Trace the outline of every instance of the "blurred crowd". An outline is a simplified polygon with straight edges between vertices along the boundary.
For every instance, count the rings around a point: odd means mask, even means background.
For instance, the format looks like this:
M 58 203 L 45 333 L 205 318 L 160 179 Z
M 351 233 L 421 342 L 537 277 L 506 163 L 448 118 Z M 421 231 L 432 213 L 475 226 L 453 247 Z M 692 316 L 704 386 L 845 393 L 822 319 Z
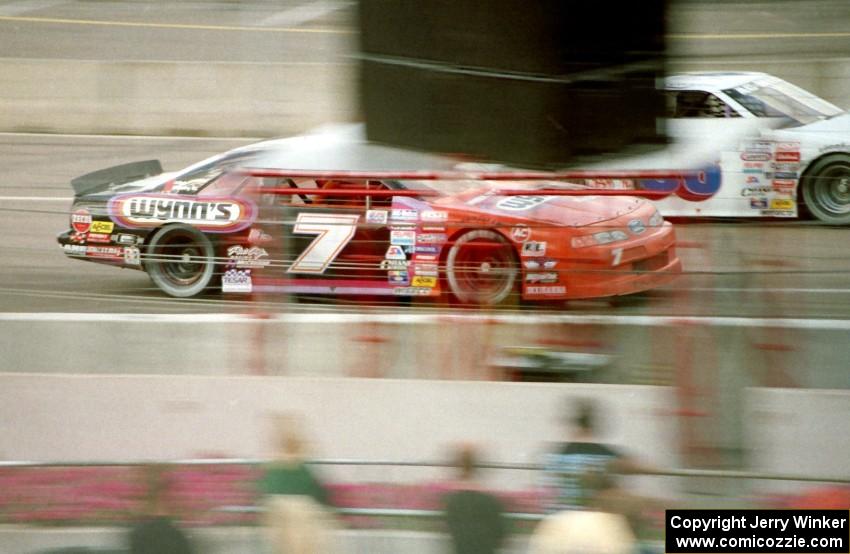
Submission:
M 629 492 L 619 481 L 622 474 L 651 471 L 619 448 L 598 439 L 598 415 L 595 405 L 587 400 L 569 401 L 565 418 L 568 436 L 564 441 L 550 446 L 546 454 L 543 482 L 548 492 L 547 513 L 531 533 L 527 547 L 531 554 L 579 553 L 586 554 L 639 554 L 642 549 L 638 540 L 652 520 L 646 516 L 662 508 L 657 503 Z M 273 554 L 332 553 L 343 550 L 336 542 L 341 523 L 335 515 L 329 492 L 322 479 L 308 462 L 308 444 L 303 420 L 297 415 L 276 416 L 271 460 L 264 468 L 258 484 L 261 501 L 259 509 L 264 530 L 264 543 Z M 472 443 L 453 446 L 452 457 L 453 474 L 441 499 L 445 531 L 456 554 L 483 554 L 500 552 L 513 533 L 516 523 L 508 518 L 508 508 L 500 497 L 487 489 L 481 478 L 481 449 Z M 163 501 L 161 476 L 153 471 L 148 488 L 150 494 L 147 513 L 131 530 L 129 539 L 130 553 L 185 554 L 198 551 Z

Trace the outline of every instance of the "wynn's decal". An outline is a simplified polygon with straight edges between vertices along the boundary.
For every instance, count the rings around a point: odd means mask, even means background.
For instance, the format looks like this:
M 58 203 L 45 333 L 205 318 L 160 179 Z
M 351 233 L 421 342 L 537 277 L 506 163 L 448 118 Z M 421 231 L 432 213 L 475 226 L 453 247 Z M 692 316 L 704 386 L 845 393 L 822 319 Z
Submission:
M 113 197 L 109 202 L 109 213 L 112 220 L 125 228 L 138 228 L 157 227 L 167 222 L 186 223 L 204 231 L 216 233 L 234 232 L 248 227 L 254 221 L 256 210 L 255 206 L 251 201 L 239 198 L 217 197 L 202 198 L 175 195 L 141 194 L 130 194 Z

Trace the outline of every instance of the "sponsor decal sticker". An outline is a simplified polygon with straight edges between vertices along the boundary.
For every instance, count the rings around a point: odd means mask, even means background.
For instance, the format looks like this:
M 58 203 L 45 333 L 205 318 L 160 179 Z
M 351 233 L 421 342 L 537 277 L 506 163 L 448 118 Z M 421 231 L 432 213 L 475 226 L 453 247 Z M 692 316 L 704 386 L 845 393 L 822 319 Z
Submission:
M 108 234 L 112 233 L 114 227 L 114 223 L 110 221 L 93 221 L 91 225 L 90 232 L 95 233 L 101 233 Z
M 553 272 L 548 272 L 546 273 L 530 273 L 526 274 L 525 282 L 529 283 L 557 283 L 559 279 L 557 273 Z
M 795 204 L 794 200 L 790 199 L 785 199 L 775 198 L 770 201 L 770 210 L 792 210 L 795 208 Z
M 785 194 L 792 194 L 796 186 L 796 180 L 773 180 L 772 187 L 774 191 Z
M 109 211 L 111 219 L 120 225 L 129 228 L 140 228 L 157 227 L 166 222 L 179 222 L 188 224 L 208 232 L 221 233 L 237 231 L 250 226 L 255 216 L 256 209 L 253 203 L 248 200 L 228 197 L 211 197 L 202 199 L 176 195 L 150 194 L 129 194 L 113 197 L 109 202 Z
M 366 224 L 376 224 L 383 225 L 387 224 L 388 220 L 388 214 L 387 210 L 367 210 L 366 217 Z
M 416 242 L 416 235 L 415 231 L 399 231 L 393 230 L 391 232 L 390 241 L 391 245 L 408 246 L 413 246 Z
M 414 257 L 414 262 L 436 262 L 438 258 L 434 255 L 428 255 L 417 253 Z
M 88 235 L 89 234 L 85 232 L 80 233 L 75 231 L 70 234 L 70 241 L 77 243 L 85 243 Z
M 433 289 L 432 288 L 418 287 L 400 287 L 392 289 L 395 295 L 416 296 L 426 296 L 430 295 Z
M 250 244 L 264 244 L 272 241 L 274 239 L 271 235 L 260 229 L 253 229 L 253 227 L 250 231 L 247 239 Z
M 525 242 L 531 238 L 531 231 L 530 227 L 524 225 L 515 227 L 511 231 L 511 238 L 516 242 Z
M 124 248 L 123 256 L 125 264 L 133 266 L 137 266 L 141 265 L 141 258 L 140 249 L 135 246 L 128 246 Z
M 391 219 L 396 220 L 416 221 L 418 218 L 418 213 L 416 210 L 408 209 L 391 209 Z
M 758 152 L 768 152 L 772 150 L 772 142 L 766 141 L 753 141 L 744 145 L 744 149 L 747 151 Z
M 800 162 L 800 151 L 777 151 L 775 155 L 775 160 L 778 162 Z
M 416 264 L 415 267 L 415 273 L 419 275 L 432 276 L 438 276 L 438 268 L 437 264 Z
M 561 295 L 566 293 L 566 287 L 562 286 L 528 286 L 525 291 L 529 294 L 550 295 Z
M 122 247 L 104 246 L 86 246 L 86 255 L 90 257 L 113 258 L 118 258 L 123 259 L 124 250 Z
M 749 161 L 767 161 L 771 160 L 771 154 L 767 152 L 743 152 L 740 156 L 742 160 Z
M 741 191 L 741 197 L 760 197 L 773 192 L 773 188 L 769 186 L 759 186 L 757 187 L 744 187 Z
M 395 245 L 391 245 L 388 249 L 385 255 L 385 259 L 390 260 L 407 260 L 406 256 L 403 250 L 400 246 Z
M 79 233 L 85 233 L 89 231 L 92 223 L 92 218 L 90 212 L 86 209 L 77 209 L 71 215 L 71 224 L 73 229 Z
M 773 177 L 776 179 L 784 180 L 785 179 L 797 179 L 797 173 L 795 172 L 775 172 Z
M 521 254 L 524 257 L 541 257 L 546 255 L 547 242 L 543 241 L 543 242 L 528 241 L 523 244 Z
M 248 293 L 252 292 L 252 285 L 251 270 L 230 269 L 226 271 L 222 277 L 222 292 L 227 293 Z
M 388 272 L 388 282 L 394 284 L 406 285 L 409 284 L 409 275 L 407 271 L 392 270 Z
M 128 234 L 117 234 L 111 236 L 111 240 L 116 243 L 126 245 L 132 245 L 137 244 L 142 242 L 142 238 L 136 235 Z
M 758 177 L 754 176 L 748 176 L 746 179 L 746 184 L 751 185 L 756 185 L 760 184 L 760 180 Z
M 86 255 L 86 246 L 82 245 L 74 244 L 66 244 L 62 246 L 66 254 L 77 255 Z
M 510 211 L 523 211 L 532 209 L 556 197 L 553 196 L 535 195 L 534 196 L 528 195 L 530 196 L 513 196 L 504 198 L 497 202 L 496 207 L 498 209 Z
M 538 260 L 527 260 L 523 262 L 524 267 L 528 269 L 534 270 L 545 269 L 552 269 L 556 267 L 558 262 L 556 260 L 548 259 L 542 259 Z
M 764 216 L 785 217 L 794 217 L 796 211 L 792 210 L 771 210 L 763 210 L 759 213 Z
M 425 287 L 432 288 L 436 286 L 437 282 L 437 278 L 433 276 L 415 276 L 411 284 L 414 287 Z
M 784 172 L 790 172 L 795 173 L 799 171 L 800 165 L 799 163 L 794 163 L 784 162 L 782 163 L 773 163 L 771 168 L 775 171 Z
M 444 211 L 425 211 L 421 212 L 421 220 L 424 222 L 444 222 L 448 220 L 448 212 Z
M 440 250 L 439 246 L 433 245 L 418 245 L 414 247 L 416 253 L 431 254 L 438 254 Z
M 89 232 L 88 235 L 88 241 L 98 243 L 107 243 L 111 242 L 111 238 L 109 234 Z
M 441 244 L 447 242 L 447 237 L 445 234 L 431 233 L 424 233 L 417 236 L 416 241 L 422 243 L 430 243 Z
M 249 248 L 239 245 L 233 245 L 226 250 L 231 263 L 235 263 L 235 268 L 261 268 L 269 265 L 271 260 L 267 259 L 268 254 L 265 249 L 255 246 Z
M 404 270 L 409 266 L 410 262 L 406 260 L 386 259 L 381 261 L 380 266 L 379 266 L 381 270 Z
M 750 198 L 750 205 L 751 209 L 767 209 L 768 205 L 767 198 Z

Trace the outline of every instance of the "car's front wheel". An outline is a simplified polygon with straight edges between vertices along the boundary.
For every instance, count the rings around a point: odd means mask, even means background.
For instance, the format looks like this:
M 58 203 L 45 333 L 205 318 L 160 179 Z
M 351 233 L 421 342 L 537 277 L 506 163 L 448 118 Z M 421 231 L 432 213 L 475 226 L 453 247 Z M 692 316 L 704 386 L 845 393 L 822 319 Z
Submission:
M 215 252 L 214 245 L 208 237 L 193 227 L 182 224 L 175 224 L 160 230 L 150 241 L 145 258 L 144 266 L 150 277 L 157 287 L 170 296 L 182 298 L 196 296 L 209 287 L 215 274 Z
M 445 276 L 451 294 L 461 303 L 490 306 L 504 303 L 511 298 L 519 273 L 514 248 L 501 234 L 489 230 L 473 230 L 456 237 L 447 254 Z
M 843 225 L 850 224 L 850 156 L 839 154 L 824 157 L 815 162 L 806 173 L 801 182 L 802 194 L 806 207 L 813 216 L 822 222 L 833 225 Z

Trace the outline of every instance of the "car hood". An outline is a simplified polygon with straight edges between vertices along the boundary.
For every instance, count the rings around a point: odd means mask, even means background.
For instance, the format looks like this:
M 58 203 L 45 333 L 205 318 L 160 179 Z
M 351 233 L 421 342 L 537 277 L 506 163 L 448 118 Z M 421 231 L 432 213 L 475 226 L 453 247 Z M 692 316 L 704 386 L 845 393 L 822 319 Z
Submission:
M 801 140 L 812 141 L 820 143 L 845 142 L 850 142 L 850 114 L 845 113 L 831 118 L 822 120 L 802 126 L 765 132 L 765 137 L 775 138 L 779 140 Z
M 539 223 L 561 226 L 580 227 L 597 224 L 615 219 L 631 213 L 649 203 L 645 200 L 633 197 L 593 196 L 567 196 L 535 195 L 532 190 L 527 196 L 499 195 L 499 188 L 482 188 L 442 198 L 433 202 L 435 208 L 446 208 L 455 213 L 461 213 L 473 220 L 480 218 L 485 220 L 497 216 L 500 221 L 529 224 Z M 516 185 L 505 188 L 517 189 Z

